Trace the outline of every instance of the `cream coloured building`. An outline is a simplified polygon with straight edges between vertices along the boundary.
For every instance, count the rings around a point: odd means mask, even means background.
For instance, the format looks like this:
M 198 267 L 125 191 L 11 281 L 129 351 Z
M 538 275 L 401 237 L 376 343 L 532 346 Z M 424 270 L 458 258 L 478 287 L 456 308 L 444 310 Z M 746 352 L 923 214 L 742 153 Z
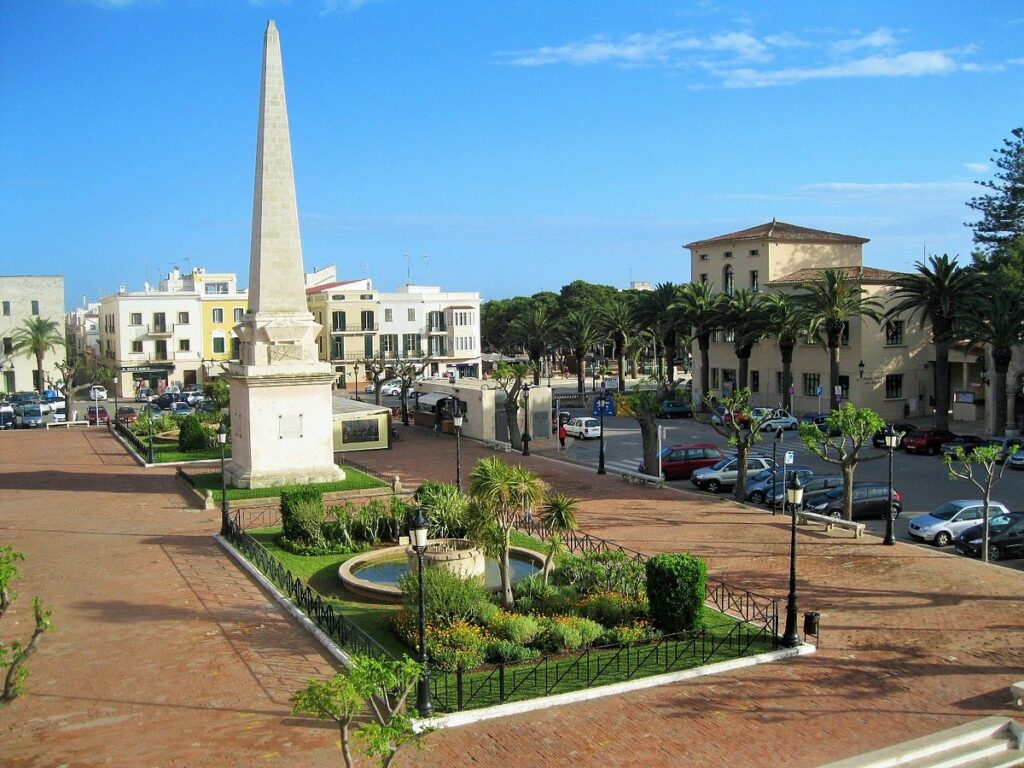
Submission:
M 868 239 L 801 227 L 774 220 L 760 226 L 690 243 L 692 281 L 711 283 L 728 293 L 741 289 L 796 294 L 801 283 L 813 281 L 822 268 L 839 268 L 860 281 L 868 296 L 888 305 L 893 288 L 894 272 L 863 266 L 862 248 Z M 874 410 L 887 419 L 917 419 L 922 426 L 930 423 L 934 409 L 934 351 L 927 329 L 922 330 L 917 317 L 898 319 L 881 325 L 872 319 L 851 318 L 840 349 L 840 383 L 843 400 Z M 797 343 L 793 359 L 793 410 L 798 414 L 829 409 L 829 364 L 827 348 L 813 339 L 806 338 Z M 753 404 L 778 407 L 783 400 L 781 359 L 776 341 L 770 338 L 755 345 L 749 363 L 749 383 Z M 737 362 L 729 329 L 714 334 L 709 354 L 710 388 L 715 397 L 731 390 L 735 383 Z M 975 360 L 953 352 L 951 356 L 951 388 L 959 400 L 983 399 L 984 395 Z M 981 419 L 981 412 L 971 403 L 948 404 L 954 419 Z M 694 385 L 698 388 L 701 377 L 699 351 L 694 343 Z
M 60 276 L 15 275 L 11 276 L 0 276 L 0 343 L 0 391 L 11 393 L 18 391 L 35 391 L 39 389 L 37 362 L 34 355 L 14 350 L 14 341 L 17 330 L 24 327 L 25 321 L 35 317 L 42 317 L 56 322 L 59 333 L 64 334 L 64 278 Z M 60 381 L 61 377 L 55 365 L 65 359 L 65 350 L 62 345 L 48 351 L 43 358 L 43 384 L 52 381 Z

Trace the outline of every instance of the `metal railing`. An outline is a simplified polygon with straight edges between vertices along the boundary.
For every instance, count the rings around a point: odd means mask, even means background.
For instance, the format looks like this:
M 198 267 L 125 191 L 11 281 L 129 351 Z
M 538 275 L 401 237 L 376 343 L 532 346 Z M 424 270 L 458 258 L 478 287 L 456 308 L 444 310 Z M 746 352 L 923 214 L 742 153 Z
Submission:
M 149 455 L 149 445 L 148 440 L 144 440 L 134 433 L 126 424 L 121 421 L 113 418 L 108 424 L 113 423 L 113 430 L 125 440 L 136 452 L 140 456 L 148 462 L 150 462 Z

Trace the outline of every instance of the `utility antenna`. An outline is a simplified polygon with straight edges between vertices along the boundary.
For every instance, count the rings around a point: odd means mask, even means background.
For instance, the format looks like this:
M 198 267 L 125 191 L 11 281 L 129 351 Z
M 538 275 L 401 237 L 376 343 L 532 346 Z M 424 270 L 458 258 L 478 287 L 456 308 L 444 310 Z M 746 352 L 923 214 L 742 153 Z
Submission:
M 423 254 L 422 257 L 426 265 L 427 279 L 427 284 L 430 284 L 432 281 L 430 266 L 429 256 L 427 254 Z
M 403 255 L 407 261 L 407 284 L 411 284 L 411 254 L 407 253 Z

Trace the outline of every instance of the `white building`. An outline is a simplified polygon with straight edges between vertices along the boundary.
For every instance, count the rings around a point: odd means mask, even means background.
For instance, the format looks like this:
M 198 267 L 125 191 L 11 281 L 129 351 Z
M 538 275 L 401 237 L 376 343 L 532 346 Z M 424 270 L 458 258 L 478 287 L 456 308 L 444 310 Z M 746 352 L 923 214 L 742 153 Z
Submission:
M 89 303 L 83 296 L 82 306 L 75 309 L 68 313 L 65 319 L 68 342 L 72 352 L 76 355 L 83 355 L 89 350 L 89 354 L 98 357 L 100 353 L 99 338 L 99 316 L 100 304 L 96 302 Z
M 64 331 L 64 289 L 63 276 L 0 276 L 0 338 L 2 342 L 0 349 L 0 389 L 7 392 L 39 390 L 37 362 L 33 354 L 14 351 L 14 341 L 17 330 L 24 327 L 25 321 L 35 317 L 41 317 L 56 322 L 58 331 L 63 337 Z M 66 355 L 63 344 L 47 351 L 43 359 L 43 384 L 49 381 L 59 381 L 61 377 L 55 365 L 65 359 Z

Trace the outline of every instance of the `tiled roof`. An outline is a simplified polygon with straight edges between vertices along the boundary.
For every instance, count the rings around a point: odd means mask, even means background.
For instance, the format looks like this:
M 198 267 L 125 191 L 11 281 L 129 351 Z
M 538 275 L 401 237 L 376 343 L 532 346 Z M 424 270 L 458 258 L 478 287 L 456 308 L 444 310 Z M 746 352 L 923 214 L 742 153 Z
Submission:
M 348 285 L 353 283 L 360 282 L 359 280 L 350 280 L 348 281 L 336 281 L 310 287 L 306 289 L 307 296 L 308 295 L 321 292 L 342 286 Z
M 771 222 L 735 232 L 689 243 L 684 247 L 691 248 L 732 241 L 741 241 L 754 240 L 758 241 L 769 240 L 781 242 L 865 244 L 870 241 L 866 238 L 841 234 L 797 226 L 772 219 Z
M 896 278 L 906 273 L 902 273 L 869 267 L 855 266 L 846 266 L 830 268 L 843 272 L 847 278 L 854 279 L 864 284 L 875 285 L 893 285 Z M 819 281 L 820 272 L 826 268 L 805 268 L 793 272 L 777 279 L 769 281 L 767 285 L 775 285 L 798 284 Z

